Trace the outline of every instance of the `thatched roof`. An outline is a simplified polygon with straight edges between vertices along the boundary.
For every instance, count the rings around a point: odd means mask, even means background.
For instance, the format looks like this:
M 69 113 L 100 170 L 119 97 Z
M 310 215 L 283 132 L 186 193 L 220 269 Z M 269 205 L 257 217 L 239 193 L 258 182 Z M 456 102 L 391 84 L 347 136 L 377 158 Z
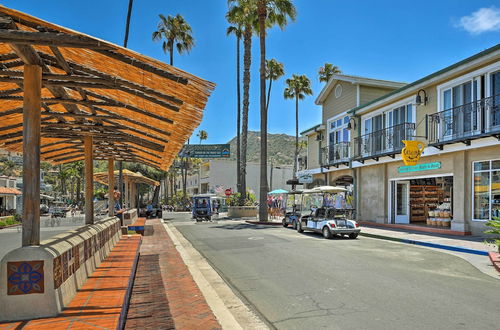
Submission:
M 138 172 L 133 172 L 127 169 L 123 169 L 122 174 L 125 181 L 129 181 L 135 183 L 143 183 L 148 184 L 154 186 L 159 186 L 160 182 L 153 179 L 147 177 Z M 94 179 L 95 181 L 108 186 L 108 171 L 104 172 L 94 173 Z M 119 172 L 117 169 L 114 173 L 115 178 L 115 182 L 118 182 L 118 178 Z
M 57 164 L 76 161 L 84 159 L 82 138 L 86 135 L 93 135 L 96 159 L 106 159 L 112 157 L 117 160 L 135 161 L 166 170 L 172 163 L 184 143 L 201 121 L 207 100 L 215 85 L 179 69 L 122 47 L 42 20 L 24 13 L 0 6 L 0 118 L 0 147 L 11 151 L 22 152 L 23 97 L 23 67 L 25 63 L 42 65 L 42 104 L 41 159 Z

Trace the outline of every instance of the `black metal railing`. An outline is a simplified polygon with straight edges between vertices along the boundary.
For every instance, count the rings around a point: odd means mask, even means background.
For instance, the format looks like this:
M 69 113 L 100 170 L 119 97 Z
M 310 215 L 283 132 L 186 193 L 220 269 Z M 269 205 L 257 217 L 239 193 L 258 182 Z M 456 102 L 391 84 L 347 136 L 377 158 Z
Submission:
M 500 133 L 500 95 L 496 95 L 466 104 L 448 109 L 434 114 L 430 115 L 428 124 L 429 144 L 434 145 L 444 144 L 456 141 L 467 141 L 479 136 L 492 135 Z
M 373 157 L 377 157 L 387 155 L 392 155 L 401 151 L 404 146 L 403 140 L 413 140 L 415 128 L 415 123 L 404 123 L 366 134 L 354 139 L 354 152 L 353 159 L 361 159 Z
M 330 144 L 329 146 L 322 148 L 323 160 L 323 165 L 336 165 L 344 163 L 348 163 L 350 159 L 350 142 L 340 142 L 335 144 Z

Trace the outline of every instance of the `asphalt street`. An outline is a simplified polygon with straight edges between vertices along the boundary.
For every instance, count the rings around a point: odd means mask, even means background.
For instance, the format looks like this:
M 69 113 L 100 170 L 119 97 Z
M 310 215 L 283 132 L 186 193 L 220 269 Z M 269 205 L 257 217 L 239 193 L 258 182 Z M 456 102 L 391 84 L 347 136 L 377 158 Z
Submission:
M 59 219 L 59 221 L 51 221 L 50 217 L 41 217 L 40 240 L 42 241 L 61 233 L 78 228 L 84 224 L 84 220 L 82 217 L 73 219 L 71 217 Z M 2 229 L 0 231 L 0 260 L 10 251 L 21 246 L 21 232 L 15 227 Z
M 499 309 L 500 301 L 500 281 L 485 275 L 464 260 L 445 253 L 398 243 L 362 237 L 355 240 L 336 238 L 328 241 L 318 234 L 300 234 L 290 228 L 251 225 L 240 221 L 222 220 L 216 223 L 193 223 L 188 214 L 168 213 L 164 215 L 212 265 L 233 288 L 241 296 L 273 326 L 279 329 L 498 329 L 500 325 Z

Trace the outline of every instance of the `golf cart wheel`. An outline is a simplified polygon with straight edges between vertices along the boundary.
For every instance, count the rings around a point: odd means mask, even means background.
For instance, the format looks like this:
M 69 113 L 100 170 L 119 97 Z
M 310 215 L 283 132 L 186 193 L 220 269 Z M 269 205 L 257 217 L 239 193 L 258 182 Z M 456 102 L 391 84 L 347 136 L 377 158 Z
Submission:
M 286 227 L 284 228 L 288 227 L 288 224 L 285 218 L 282 220 L 282 223 L 283 227 Z
M 349 233 L 349 238 L 352 239 L 356 239 L 358 237 L 358 233 L 351 233 L 350 235 Z
M 294 220 L 292 223 L 292 225 L 293 229 L 297 229 L 297 221 Z
M 331 239 L 333 235 L 332 234 L 328 227 L 326 226 L 324 226 L 322 231 L 323 237 L 327 239 Z
M 298 222 L 297 225 L 296 229 L 297 227 L 297 232 L 301 233 L 305 230 L 302 229 L 301 222 Z
M 197 217 L 196 220 L 196 222 L 200 222 L 201 220 L 201 219 Z

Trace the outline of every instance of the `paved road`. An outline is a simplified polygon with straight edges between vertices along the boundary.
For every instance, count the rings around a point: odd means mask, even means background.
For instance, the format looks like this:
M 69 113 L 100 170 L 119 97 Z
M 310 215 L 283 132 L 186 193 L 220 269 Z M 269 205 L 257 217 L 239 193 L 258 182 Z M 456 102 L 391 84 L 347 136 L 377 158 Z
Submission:
M 75 229 L 85 224 L 83 218 L 74 220 L 70 217 L 65 219 L 61 219 L 58 224 L 55 220 L 53 224 L 52 224 L 49 217 L 41 217 L 41 232 L 40 230 L 41 241 L 42 241 L 56 235 L 67 231 Z M 15 227 L 13 228 L 0 229 L 0 260 L 10 251 L 21 246 L 21 232 Z
M 279 227 L 257 226 L 235 221 L 220 221 L 216 223 L 195 224 L 185 215 L 169 213 L 165 215 L 176 227 L 209 261 L 225 279 L 277 329 L 470 329 L 498 329 L 500 325 L 498 310 L 500 303 L 500 282 L 481 273 L 464 260 L 448 254 L 407 245 L 362 237 L 356 240 L 340 239 L 325 240 L 318 234 L 299 234 L 291 229 Z

